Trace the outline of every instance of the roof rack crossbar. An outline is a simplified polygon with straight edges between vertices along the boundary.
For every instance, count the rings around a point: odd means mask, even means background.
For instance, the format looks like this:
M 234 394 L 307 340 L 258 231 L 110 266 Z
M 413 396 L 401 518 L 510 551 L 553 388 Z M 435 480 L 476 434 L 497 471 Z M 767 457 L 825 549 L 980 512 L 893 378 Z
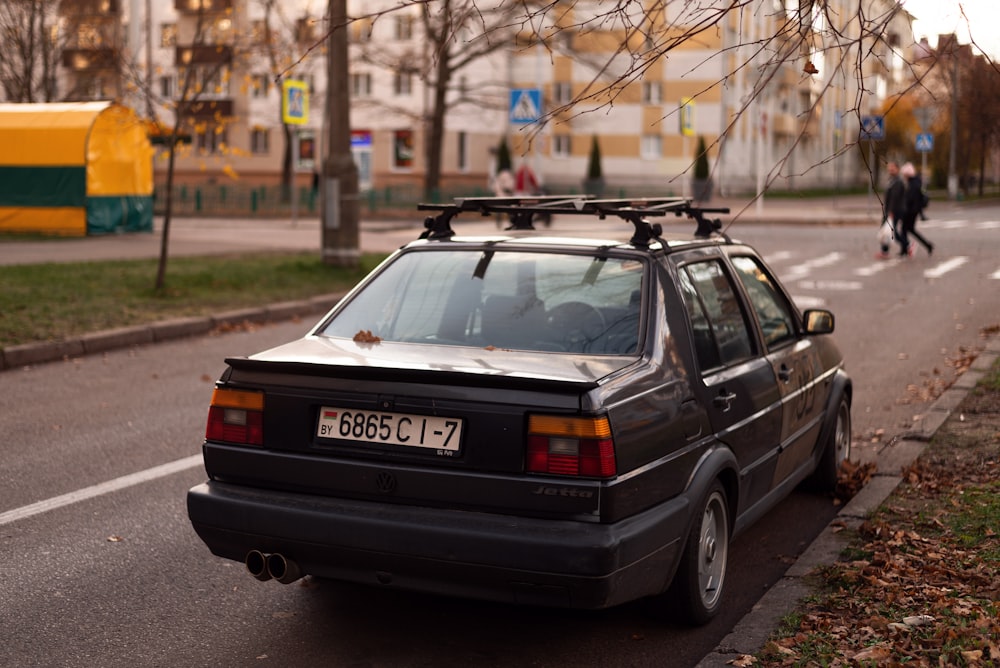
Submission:
M 729 208 L 713 208 L 693 206 L 691 199 L 682 197 L 597 199 L 591 195 L 579 195 L 554 195 L 456 198 L 450 204 L 417 204 L 418 210 L 438 211 L 438 215 L 426 217 L 424 224 L 425 231 L 419 236 L 430 239 L 446 239 L 455 235 L 450 221 L 462 211 L 477 211 L 483 216 L 506 213 L 512 222 L 508 229 L 533 230 L 533 219 L 536 214 L 550 215 L 556 214 L 595 215 L 602 219 L 610 215 L 622 218 L 636 227 L 630 243 L 639 246 L 648 246 L 652 240 L 662 235 L 662 225 L 649 223 L 645 218 L 651 216 L 664 216 L 671 212 L 678 216 L 687 216 L 696 222 L 695 237 L 706 238 L 723 228 L 720 219 L 707 219 L 707 213 L 729 213 Z

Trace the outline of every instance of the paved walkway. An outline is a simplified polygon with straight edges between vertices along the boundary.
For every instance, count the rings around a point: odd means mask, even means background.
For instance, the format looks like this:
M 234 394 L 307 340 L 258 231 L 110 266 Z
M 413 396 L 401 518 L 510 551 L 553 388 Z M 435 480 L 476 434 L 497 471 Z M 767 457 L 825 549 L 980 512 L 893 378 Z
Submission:
M 307 251 L 319 249 L 322 242 L 318 218 L 292 220 L 273 218 L 173 218 L 169 233 L 169 256 L 222 254 L 271 250 Z M 744 200 L 720 200 L 709 202 L 707 207 L 729 207 L 732 213 L 709 215 L 736 224 L 781 224 L 876 225 L 882 206 L 875 196 L 845 196 L 836 199 L 830 198 L 815 199 L 773 198 L 760 204 Z M 34 241 L 6 241 L 0 236 L 0 264 L 28 264 L 98 260 L 153 258 L 159 257 L 162 236 L 162 218 L 156 218 L 153 233 L 135 233 L 76 238 L 57 238 Z M 414 211 L 411 219 L 383 220 L 363 218 L 360 227 L 360 247 L 363 252 L 389 252 L 416 238 L 422 230 L 423 212 Z M 570 230 L 592 234 L 618 222 L 594 218 L 556 216 L 551 231 Z M 480 218 L 465 214 L 456 220 L 455 227 L 470 234 L 483 234 L 497 231 L 492 218 Z M 667 216 L 661 220 L 665 228 L 692 224 L 687 219 Z

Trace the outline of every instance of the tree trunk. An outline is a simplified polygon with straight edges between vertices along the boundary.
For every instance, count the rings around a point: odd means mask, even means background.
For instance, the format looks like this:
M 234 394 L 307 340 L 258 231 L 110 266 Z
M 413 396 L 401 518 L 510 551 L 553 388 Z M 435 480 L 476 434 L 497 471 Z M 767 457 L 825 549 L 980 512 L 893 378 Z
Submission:
M 426 147 L 426 157 L 427 161 L 424 186 L 424 196 L 429 199 L 437 197 L 442 175 L 442 153 L 443 149 L 448 85 L 452 74 L 446 46 L 439 55 L 435 75 L 434 96 Z

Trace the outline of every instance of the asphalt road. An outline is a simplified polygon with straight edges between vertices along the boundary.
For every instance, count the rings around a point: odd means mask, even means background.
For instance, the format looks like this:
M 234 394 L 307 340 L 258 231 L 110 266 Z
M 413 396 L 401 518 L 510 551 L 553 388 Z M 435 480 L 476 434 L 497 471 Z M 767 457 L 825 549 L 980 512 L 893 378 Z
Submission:
M 219 336 L 198 337 L 0 373 L 0 431 L 5 437 L 4 465 L 0 471 L 0 558 L 8 565 L 0 589 L 0 665 L 35 666 L 245 666 L 565 666 L 689 666 L 711 651 L 783 574 L 837 511 L 827 500 L 800 494 L 782 504 L 734 544 L 727 613 L 703 629 L 692 630 L 647 617 L 639 604 L 597 613 L 554 611 L 418 596 L 312 580 L 286 587 L 253 581 L 239 565 L 211 557 L 187 525 L 183 492 L 204 478 L 198 459 L 208 397 L 225 355 L 250 353 L 303 333 L 308 322 L 288 322 Z M 837 337 L 855 381 L 854 434 L 857 454 L 877 461 L 905 435 L 921 435 L 934 386 L 953 377 L 952 360 L 985 345 L 980 333 L 1000 320 L 1000 210 L 983 208 L 930 220 L 921 227 L 938 245 L 934 257 L 874 261 L 874 227 L 741 225 L 734 233 L 760 248 L 800 303 L 824 304 L 837 312 Z M 390 246 L 413 235 L 387 226 L 376 233 Z M 209 243 L 221 233 L 202 229 L 200 243 Z

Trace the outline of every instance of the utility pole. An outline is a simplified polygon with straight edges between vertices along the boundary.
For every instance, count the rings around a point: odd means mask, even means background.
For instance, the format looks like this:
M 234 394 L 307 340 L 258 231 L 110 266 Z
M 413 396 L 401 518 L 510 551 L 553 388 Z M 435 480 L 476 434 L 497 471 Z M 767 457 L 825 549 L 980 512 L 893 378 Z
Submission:
M 324 120 L 327 131 L 327 149 L 322 168 L 321 213 L 322 261 L 327 264 L 346 267 L 357 267 L 360 261 L 359 225 L 358 171 L 351 152 L 347 17 L 346 0 L 329 0 L 328 9 L 327 88 L 324 109 Z
M 949 154 L 949 163 L 947 184 L 948 198 L 952 200 L 958 199 L 958 182 L 956 153 L 958 138 L 958 106 L 959 84 L 958 78 L 959 74 L 959 54 L 956 35 L 951 35 L 950 47 L 952 63 L 951 128 Z

